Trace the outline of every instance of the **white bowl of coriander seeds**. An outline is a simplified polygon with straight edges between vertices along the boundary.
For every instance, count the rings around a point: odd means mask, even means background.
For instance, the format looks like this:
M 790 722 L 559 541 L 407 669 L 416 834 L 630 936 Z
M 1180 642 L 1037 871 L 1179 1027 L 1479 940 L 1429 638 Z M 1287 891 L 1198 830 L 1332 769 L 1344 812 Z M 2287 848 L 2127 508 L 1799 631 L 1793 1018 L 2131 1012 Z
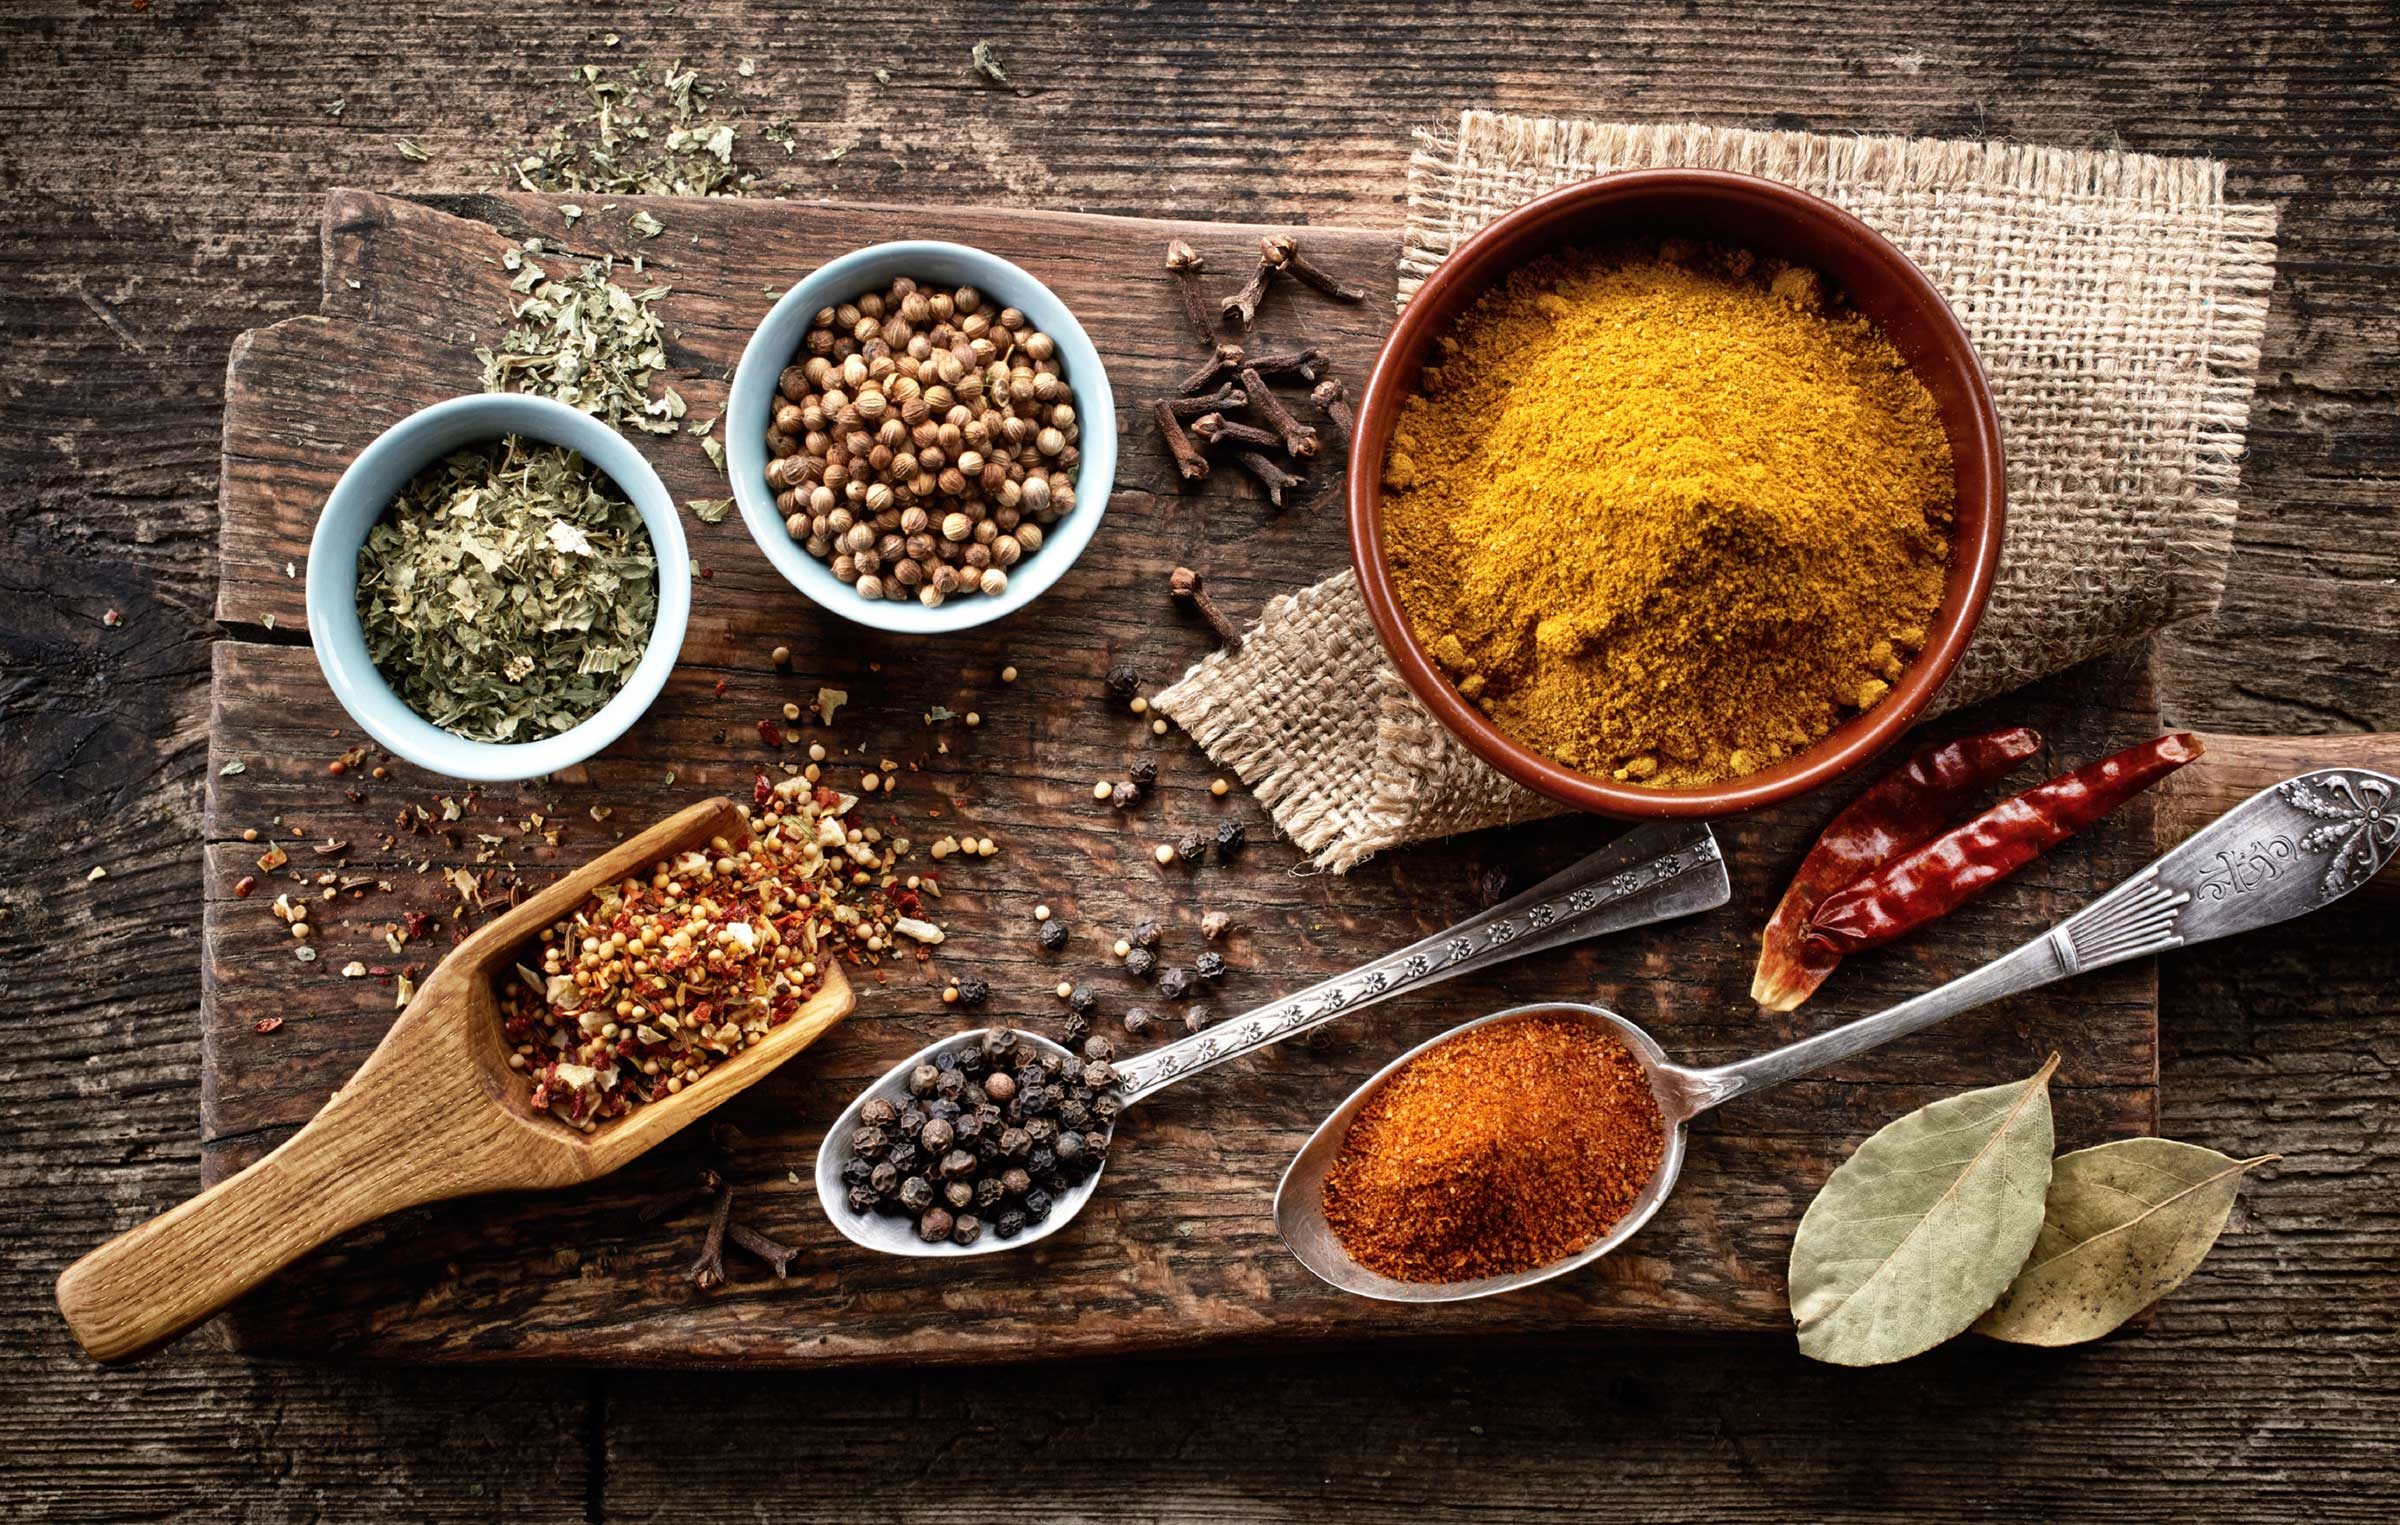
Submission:
M 901 241 L 867 247 L 823 265 L 777 301 L 746 347 L 728 396 L 726 436 L 734 492 L 749 533 L 788 582 L 826 610 L 870 627 L 918 634 L 960 630 L 1001 618 L 1040 596 L 1074 561 L 1097 531 L 1116 466 L 1114 401 L 1098 353 L 1079 323 L 1050 289 L 1011 262 L 973 248 L 939 241 Z

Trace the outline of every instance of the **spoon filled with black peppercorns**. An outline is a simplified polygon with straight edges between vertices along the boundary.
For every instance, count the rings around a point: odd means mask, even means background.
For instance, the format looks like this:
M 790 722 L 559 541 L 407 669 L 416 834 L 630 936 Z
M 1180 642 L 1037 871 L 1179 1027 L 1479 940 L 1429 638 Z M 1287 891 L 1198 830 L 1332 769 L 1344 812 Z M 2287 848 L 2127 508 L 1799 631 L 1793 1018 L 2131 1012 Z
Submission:
M 1424 940 L 1291 996 L 1132 1059 L 1116 1062 L 1105 1038 L 1090 1038 L 1081 1054 L 1037 1035 L 1006 1028 L 977 1029 L 946 1037 L 912 1054 L 864 1090 L 832 1125 L 818 1153 L 815 1182 L 827 1216 L 846 1237 L 867 1248 L 909 1257 L 986 1254 L 1034 1243 L 1071 1222 L 1095 1190 L 1122 1110 L 1179 1080 L 1381 1000 L 1533 953 L 1720 906 L 1731 894 L 1718 844 L 1703 824 L 1662 822 L 1639 827 L 1534 888 Z

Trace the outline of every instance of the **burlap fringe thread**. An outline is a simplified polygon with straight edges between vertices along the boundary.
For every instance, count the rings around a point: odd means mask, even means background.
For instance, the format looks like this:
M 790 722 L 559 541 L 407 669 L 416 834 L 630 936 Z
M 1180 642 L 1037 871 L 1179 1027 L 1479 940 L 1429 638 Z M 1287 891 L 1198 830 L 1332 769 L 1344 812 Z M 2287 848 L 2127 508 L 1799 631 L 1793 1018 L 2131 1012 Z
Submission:
M 1502 213 L 1566 182 L 1659 165 L 1724 169 L 1778 180 L 1838 203 L 1893 240 L 1943 291 L 1982 352 L 2009 452 L 2010 533 L 1986 619 L 1939 702 L 1950 709 L 2021 685 L 2215 608 L 2223 593 L 2246 425 L 2272 279 L 2276 210 L 2225 202 L 2222 166 L 2212 161 L 1950 141 L 1532 119 L 1470 110 L 1452 138 L 1422 132 L 1410 166 L 1399 302 L 1468 236 Z M 1348 572 L 1273 602 L 1237 656 L 1212 655 L 1154 701 L 1254 789 L 1292 840 L 1337 874 L 1392 845 L 1555 814 L 1556 806 L 1509 783 L 1468 753 L 1406 690 L 1384 660 Z

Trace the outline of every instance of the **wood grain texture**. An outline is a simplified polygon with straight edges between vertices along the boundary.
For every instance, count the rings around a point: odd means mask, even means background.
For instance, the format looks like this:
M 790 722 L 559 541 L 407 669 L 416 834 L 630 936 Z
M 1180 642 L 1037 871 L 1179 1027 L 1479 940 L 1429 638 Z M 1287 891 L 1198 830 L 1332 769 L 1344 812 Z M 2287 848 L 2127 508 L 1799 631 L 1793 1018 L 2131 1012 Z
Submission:
M 2400 730 L 2400 586 L 2391 583 L 2400 327 L 2387 276 L 2400 254 L 2400 121 L 2389 108 L 2400 21 L 2381 0 L 2114 7 L 1758 0 L 1687 9 L 1205 1 L 1129 12 L 933 1 L 903 19 L 809 4 L 350 6 L 23 3 L 1 19 L 12 87 L 0 95 L 0 296 L 16 346 L 0 536 L 0 991 L 20 1013 L 0 1089 L 13 1147 L 0 1152 L 0 1330 L 19 1357 L 0 1371 L 0 1500 L 38 1519 L 853 1519 L 863 1498 L 898 1520 L 957 1519 L 942 1464 L 1003 1455 L 1028 1509 L 1086 1520 L 1550 1519 L 1601 1512 L 1731 1520 L 2388 1518 L 2400 1480 L 2400 1267 L 2390 1254 L 2400 1167 L 2388 1130 L 2400 955 L 2387 910 L 2366 906 L 2163 964 L 2165 1132 L 2235 1152 L 2284 1151 L 2209 1262 L 2137 1339 L 2027 1360 L 1976 1343 L 1863 1377 L 1807 1367 L 1778 1339 L 1671 1345 L 1625 1340 L 1520 1359 L 1436 1348 L 745 1380 L 257 1364 L 190 1342 L 133 1375 L 97 1373 L 73 1355 L 48 1286 L 73 1253 L 190 1192 L 195 1174 L 196 984 L 206 719 L 223 366 L 235 334 L 318 306 L 318 221 L 329 185 L 471 190 L 547 122 L 579 61 L 692 59 L 807 118 L 804 147 L 767 167 L 796 195 L 888 200 L 978 199 L 1106 212 L 1395 225 L 1408 132 L 1470 104 L 1807 129 L 1947 133 L 2222 157 L 2234 195 L 2282 202 L 2281 261 L 2250 434 L 2234 585 L 2222 616 L 2161 643 L 2169 718 L 2217 731 Z M 978 82 L 963 54 L 993 38 L 1016 86 Z
M 321 756 L 350 737 L 303 649 L 220 643 L 211 754 L 247 765 L 211 785 L 211 837 L 272 817 L 349 845 L 347 873 L 409 879 L 404 860 L 425 855 L 436 873 L 480 855 L 529 873 L 575 846 L 510 847 L 508 825 L 532 812 L 579 822 L 597 803 L 636 823 L 779 762 L 754 722 L 825 683 L 853 695 L 836 725 L 793 728 L 839 752 L 837 777 L 899 761 L 908 787 L 881 808 L 918 841 L 958 820 L 1005 844 L 1000 859 L 942 870 L 950 941 L 930 965 L 868 988 L 861 1020 L 739 1112 L 763 1181 L 808 1165 L 827 1118 L 896 1057 L 973 1021 L 929 999 L 941 973 L 992 978 L 1004 1013 L 1055 1030 L 1057 979 L 1093 982 L 1108 1026 L 1127 1004 L 1166 1005 L 1109 965 L 1106 942 L 1153 915 L 1172 927 L 1163 957 L 1188 963 L 1204 908 L 1236 913 L 1238 978 L 1209 998 L 1226 1015 L 1430 933 L 1472 907 L 1459 893 L 1492 861 L 1524 883 L 1609 830 L 1597 822 L 1424 848 L 1347 879 L 1291 877 L 1289 851 L 1264 841 L 1238 868 L 1157 869 L 1149 845 L 1256 807 L 1208 799 L 1205 759 L 1109 700 L 1100 676 L 1117 659 L 1162 682 L 1204 650 L 1169 611 L 1162 569 L 1188 560 L 1228 589 L 1297 584 L 1345 564 L 1341 520 L 1327 508 L 1273 514 L 1218 481 L 1178 494 L 1157 436 L 1133 426 L 1198 358 L 1157 255 L 1182 235 L 1221 265 L 1257 245 L 1255 231 L 991 211 L 969 218 L 787 203 L 688 202 L 653 205 L 680 263 L 642 275 L 675 285 L 672 354 L 687 363 L 696 411 L 783 281 L 858 243 L 947 231 L 1021 262 L 1078 312 L 1107 361 L 1127 422 L 1119 488 L 1099 540 L 1050 595 L 1000 627 L 917 643 L 847 629 L 791 592 L 731 522 L 704 531 L 686 664 L 637 730 L 589 765 L 590 783 L 482 791 L 462 850 L 421 840 L 377 847 L 397 799 L 448 789 L 405 768 L 355 802 L 327 786 Z M 1139 1350 L 1241 1339 L 1643 1328 L 1778 1329 L 1795 1182 L 1819 1178 L 1870 1120 L 2060 1049 L 2071 1056 L 2062 1113 L 2091 1140 L 2149 1130 L 2155 1111 L 2154 975 L 2134 968 L 2024 1000 L 1709 1119 L 1673 1204 L 1627 1252 L 1533 1294 L 1427 1312 L 1352 1300 L 1318 1285 L 1279 1251 L 1266 1210 L 1275 1178 L 1324 1109 L 1390 1055 L 1469 1013 L 1542 995 L 1598 996 L 1696 1057 L 1734 1058 L 1962 971 L 2122 878 L 2150 855 L 2147 801 L 1995 903 L 1886 960 L 1863 960 L 1796 1020 L 1759 1022 L 1745 1000 L 1757 916 L 1832 805 L 1821 801 L 1724 826 L 1740 906 L 1453 987 L 1198 1081 L 1130 1117 L 1101 1196 L 1073 1228 L 1022 1257 L 893 1266 L 837 1239 L 805 1189 L 773 1192 L 778 1235 L 809 1250 L 804 1274 L 698 1302 L 666 1289 L 689 1247 L 673 1232 L 626 1233 L 629 1196 L 611 1191 L 415 1214 L 374 1253 L 297 1269 L 236 1317 L 245 1344 L 421 1357 L 805 1364 Z M 477 309 L 506 302 L 497 253 L 561 219 L 555 197 L 475 197 L 444 211 L 346 191 L 328 205 L 325 320 L 284 323 L 239 347 L 229 373 L 220 619 L 286 630 L 302 618 L 293 577 L 328 474 L 387 419 L 448 394 Z M 337 925 L 310 966 L 295 964 L 275 922 L 213 881 L 204 917 L 209 1081 L 212 1174 L 261 1147 L 370 1041 L 381 990 L 328 976 L 348 952 Z M 2129 657 L 2025 699 L 2060 757 L 2088 758 L 2155 729 L 2145 662 Z M 1331 351 L 1339 374 L 1361 374 L 1383 315 L 1281 296 L 1261 319 Z M 1336 270 L 1388 278 L 1395 249 L 1385 235 L 1315 229 L 1310 244 Z M 642 441 L 679 498 L 724 490 L 690 439 Z M 1134 752 L 1161 762 L 1157 796 L 1130 814 L 1093 802 L 1088 779 L 1118 777 Z M 255 1034 L 261 1004 L 288 1005 L 295 989 L 366 1020 Z M 1058 958 L 1029 947 L 1031 901 L 1047 902 L 1079 935 Z M 634 202 L 572 225 L 587 245 L 620 233 Z M 304 1045 L 309 1061 L 252 1084 L 254 1057 Z M 442 1290 L 439 1315 L 387 1316 L 431 1283 Z M 924 721 L 934 705 L 981 715 L 980 727 Z M 560 1246 L 607 1260 L 558 1275 Z M 794 651 L 788 674 L 765 661 L 779 642 Z

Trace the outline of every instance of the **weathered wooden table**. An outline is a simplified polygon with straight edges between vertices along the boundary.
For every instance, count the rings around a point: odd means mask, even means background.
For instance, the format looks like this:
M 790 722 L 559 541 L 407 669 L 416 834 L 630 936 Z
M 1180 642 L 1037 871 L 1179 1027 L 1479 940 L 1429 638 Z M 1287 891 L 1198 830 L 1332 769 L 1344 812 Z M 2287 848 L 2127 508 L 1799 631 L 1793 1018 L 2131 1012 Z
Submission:
M 702 3 L 679 13 L 328 8 L 273 20 L 159 0 L 147 9 L 12 19 L 0 168 L 12 193 L 8 312 L 20 342 L 6 615 L 0 617 L 0 980 L 19 1050 L 0 1074 L 10 1212 L 0 1317 L 12 1340 L 0 1497 L 28 1517 L 855 1517 L 865 1500 L 910 1519 L 999 1507 L 1084 1518 L 1300 1517 L 1340 1508 L 1513 1518 L 1608 1508 L 1674 1516 L 1922 1518 L 1950 1514 L 2379 1518 L 2391 1512 L 2400 1290 L 2383 1202 L 2400 1178 L 2383 1135 L 2395 1024 L 2389 910 L 2349 909 L 2282 941 L 2209 950 L 2163 968 L 2165 1131 L 2231 1150 L 2283 1152 L 2203 1274 L 2137 1337 L 2061 1357 L 1966 1346 L 1891 1372 L 1814 1369 L 1773 1338 L 1694 1347 L 1608 1343 L 1552 1354 L 1465 1347 L 760 1380 L 261 1366 L 192 1344 L 134 1374 L 96 1374 L 70 1354 L 46 1295 L 70 1255 L 187 1192 L 194 1179 L 198 916 L 205 681 L 212 663 L 219 375 L 233 334 L 317 306 L 317 206 L 333 183 L 470 190 L 541 126 L 571 62 L 692 57 L 806 122 L 798 154 L 763 166 L 798 195 L 897 200 L 977 195 L 1021 206 L 1391 226 L 1408 132 L 1470 103 L 1819 128 L 1994 135 L 2219 155 L 2243 194 L 2284 200 L 2283 254 L 2245 483 L 2240 575 L 2218 625 L 2163 643 L 2160 692 L 2176 721 L 2254 731 L 2392 728 L 2400 720 L 2391 394 L 2400 381 L 2388 269 L 2400 162 L 2389 65 L 2400 27 L 2376 4 L 2074 18 L 1923 5 L 1855 10 L 1748 5 L 1685 16 L 1599 6 L 1558 17 L 1355 7 L 1185 7 L 1130 15 L 938 6 L 917 26 Z M 970 74 L 966 45 L 989 35 L 1010 72 L 1005 89 Z

